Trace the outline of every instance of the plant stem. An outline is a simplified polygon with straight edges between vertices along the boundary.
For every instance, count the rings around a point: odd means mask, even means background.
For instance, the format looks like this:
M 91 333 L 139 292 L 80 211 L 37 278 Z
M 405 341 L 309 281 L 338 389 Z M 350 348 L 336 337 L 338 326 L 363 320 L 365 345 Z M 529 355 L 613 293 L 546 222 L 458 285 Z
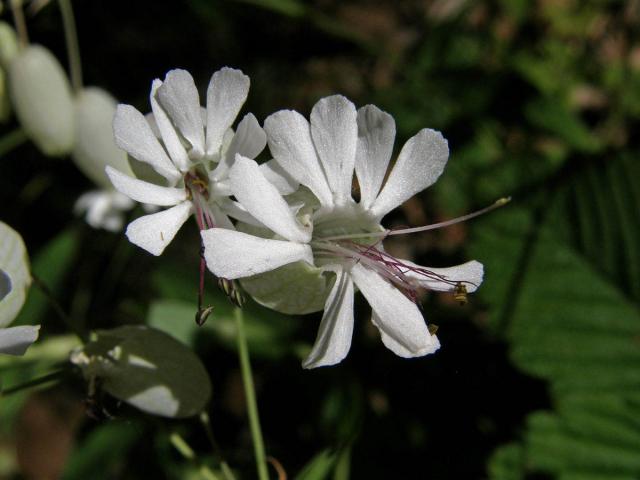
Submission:
M 207 412 L 203 411 L 199 417 L 211 446 L 213 451 L 214 455 L 217 456 L 220 462 L 220 468 L 223 474 L 227 480 L 236 480 L 234 475 L 229 466 L 223 458 L 217 443 L 214 438 L 209 416 Z
M 71 0 L 59 0 L 59 6 L 62 17 L 69 64 L 71 83 L 74 92 L 78 93 L 82 87 L 83 83 L 82 76 L 82 70 L 79 45 L 76 26 Z
M 234 313 L 236 323 L 237 333 L 238 351 L 245 394 L 251 432 L 254 448 L 258 477 L 261 480 L 268 480 L 269 478 L 264 445 L 260 424 L 254 385 L 251 368 L 247 341 L 244 326 L 243 311 L 239 308 L 235 308 Z
M 60 377 L 65 371 L 61 369 L 48 374 L 14 386 L 1 391 L 0 394 L 0 398 L 32 387 L 38 386 L 42 384 L 47 383 Z
M 10 0 L 10 5 L 18 37 L 19 44 L 21 48 L 27 47 L 29 43 L 29 39 L 23 10 L 22 9 L 22 0 Z
M 65 325 L 68 328 L 81 340 L 85 343 L 87 340 L 87 335 L 85 332 L 81 331 L 77 324 L 65 311 L 57 300 L 52 292 L 44 282 L 36 275 L 32 271 L 31 275 L 34 285 L 38 287 L 42 293 L 47 299 L 55 312 Z

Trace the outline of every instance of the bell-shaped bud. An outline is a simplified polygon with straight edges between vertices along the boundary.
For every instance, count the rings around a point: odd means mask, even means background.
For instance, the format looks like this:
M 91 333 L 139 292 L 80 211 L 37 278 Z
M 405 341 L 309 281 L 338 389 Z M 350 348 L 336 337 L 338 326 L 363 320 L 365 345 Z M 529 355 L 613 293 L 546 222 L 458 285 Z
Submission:
M 10 93 L 16 115 L 29 138 L 48 156 L 60 156 L 70 153 L 74 143 L 73 101 L 69 81 L 59 62 L 47 49 L 38 45 L 31 45 L 18 53 L 11 61 L 8 68 Z
M 18 44 L 15 30 L 6 22 L 0 21 L 0 123 L 4 123 L 9 119 L 11 111 L 8 89 L 8 83 L 5 70 L 8 64 L 18 51 Z
M 15 31 L 7 22 L 0 21 L 0 66 L 7 68 L 9 63 L 18 52 L 18 43 Z
M 111 166 L 133 177 L 127 158 L 127 154 L 116 146 L 114 139 L 112 124 L 117 104 L 116 100 L 105 90 L 95 87 L 89 87 L 82 90 L 75 99 L 75 142 L 72 152 L 72 158 L 80 170 L 98 186 L 107 190 L 114 189 L 105 172 L 105 166 Z

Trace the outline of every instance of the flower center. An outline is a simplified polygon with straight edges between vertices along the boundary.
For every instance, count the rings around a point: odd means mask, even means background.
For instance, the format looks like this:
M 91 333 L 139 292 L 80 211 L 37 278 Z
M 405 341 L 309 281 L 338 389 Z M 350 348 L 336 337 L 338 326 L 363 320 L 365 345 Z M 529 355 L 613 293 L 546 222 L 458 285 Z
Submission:
M 208 179 L 201 173 L 194 169 L 185 174 L 184 178 L 185 188 L 194 205 L 196 219 L 199 229 L 203 230 L 216 227 L 214 217 L 209 204 L 209 196 Z
M 382 242 L 387 235 L 414 233 L 440 228 L 471 219 L 506 204 L 510 199 L 500 199 L 491 206 L 456 219 L 427 226 L 398 230 L 386 230 L 378 223 L 358 204 L 343 206 L 327 212 L 318 212 L 314 222 L 314 231 L 311 243 L 316 265 L 320 267 L 332 264 L 348 265 L 358 263 L 374 271 L 397 288 L 412 301 L 417 302 L 417 290 L 424 284 L 436 283 L 446 285 L 454 294 L 454 298 L 462 304 L 466 303 L 467 286 L 478 286 L 465 279 L 453 279 L 420 266 L 412 264 L 394 257 L 383 250 Z

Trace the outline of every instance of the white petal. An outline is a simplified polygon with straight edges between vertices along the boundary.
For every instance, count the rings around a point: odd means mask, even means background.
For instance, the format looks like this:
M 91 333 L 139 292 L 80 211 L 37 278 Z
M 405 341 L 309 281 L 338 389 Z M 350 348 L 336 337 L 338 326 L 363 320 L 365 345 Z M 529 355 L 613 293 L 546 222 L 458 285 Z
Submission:
M 358 110 L 357 118 L 358 126 L 358 137 L 355 168 L 360 188 L 361 198 L 361 203 L 367 210 L 373 203 L 380 190 L 392 153 L 396 131 L 395 122 L 392 116 L 373 105 L 368 105 Z
M 235 155 L 238 153 L 247 158 L 254 159 L 263 150 L 266 145 L 266 134 L 253 114 L 248 113 L 239 124 L 224 157 L 214 171 L 214 175 L 215 179 L 222 179 L 228 174 L 228 170 L 232 165 L 235 160 Z
M 221 148 L 224 134 L 232 125 L 247 97 L 250 85 L 249 77 L 238 70 L 225 67 L 213 74 L 207 90 L 207 120 L 206 139 L 207 155 L 211 156 L 217 154 Z
M 244 206 L 250 214 L 274 232 L 291 241 L 305 243 L 311 239 L 311 233 L 300 224 L 286 202 L 274 186 L 263 176 L 257 163 L 253 160 L 237 155 L 235 163 L 230 172 L 230 183 L 233 193 L 240 204 Z
M 275 186 L 282 195 L 287 195 L 296 191 L 300 184 L 292 178 L 274 159 L 272 159 L 260 165 L 260 169 L 267 180 Z
M 23 355 L 29 346 L 37 340 L 39 334 L 40 326 L 20 326 L 3 329 L 0 329 L 0 353 L 12 355 Z
M 153 121 L 174 164 L 180 171 L 185 172 L 192 166 L 186 150 L 183 145 L 178 134 L 175 129 L 171 121 L 156 99 L 156 94 L 162 83 L 159 79 L 155 79 L 152 84 L 150 99 L 153 115 L 150 117 Z M 147 120 L 152 127 L 153 132 L 153 125 L 149 122 L 149 116 Z
M 405 357 L 416 357 L 435 352 L 439 346 L 437 338 L 429 333 L 427 326 L 418 307 L 394 286 L 373 271 L 357 263 L 350 269 L 353 280 L 371 306 L 373 311 L 376 315 L 376 325 L 383 334 L 382 338 L 388 348 L 398 355 Z
M 153 112 L 150 112 L 144 115 L 144 116 L 150 127 L 152 132 L 156 138 L 161 138 L 161 133 L 158 127 L 156 120 L 155 120 Z
M 218 199 L 217 203 L 222 212 L 231 217 L 242 222 L 262 228 L 266 228 L 263 224 L 253 217 L 242 204 L 235 202 L 228 198 Z
M 180 228 L 190 216 L 192 206 L 191 202 L 186 201 L 171 208 L 157 213 L 141 217 L 130 223 L 127 228 L 126 235 L 131 242 L 156 256 L 160 255 L 172 240 Z
M 460 265 L 444 268 L 424 267 L 406 260 L 401 260 L 402 263 L 418 269 L 422 269 L 423 273 L 412 271 L 408 271 L 404 273 L 407 277 L 415 279 L 420 286 L 427 289 L 437 291 L 454 291 L 457 282 L 461 283 L 465 286 L 468 293 L 472 293 L 479 287 L 483 280 L 483 265 L 479 262 L 473 260 Z
M 448 145 L 441 133 L 430 129 L 424 129 L 406 142 L 402 149 L 397 161 L 384 187 L 371 208 L 372 214 L 378 218 L 382 218 L 387 213 L 403 203 L 417 193 L 433 184 L 441 174 L 447 161 L 449 152 Z
M 186 70 L 176 69 L 168 72 L 162 85 L 158 88 L 157 95 L 160 104 L 185 139 L 191 144 L 193 155 L 198 158 L 204 155 L 204 129 L 201 116 L 199 95 L 192 76 Z
M 265 239 L 235 231 L 218 228 L 201 231 L 205 251 L 204 254 L 207 265 L 210 271 L 219 277 L 233 279 L 246 277 L 273 270 L 283 265 L 303 260 L 313 265 L 313 255 L 309 245 L 286 241 Z
M 275 159 L 286 172 L 298 182 L 308 187 L 318 199 L 323 206 L 328 207 L 333 205 L 332 194 L 330 190 L 312 141 L 309 124 L 305 118 L 295 111 L 283 110 L 273 114 L 266 119 L 264 125 L 270 150 Z
M 372 311 L 372 316 L 371 321 L 379 330 L 383 344 L 397 355 L 404 358 L 411 358 L 428 354 L 434 352 L 440 348 L 440 342 L 436 335 L 430 336 L 434 344 L 430 347 L 431 351 L 416 355 L 415 353 L 402 343 L 398 341 L 393 337 L 385 333 L 384 324 L 376 313 Z
M 147 163 L 158 173 L 174 184 L 181 175 L 171 161 L 153 133 L 149 124 L 143 115 L 132 106 L 119 104 L 114 117 L 113 127 L 116 144 L 138 160 Z
M 350 198 L 358 132 L 356 117 L 357 113 L 354 104 L 340 94 L 320 99 L 313 107 L 310 118 L 312 139 L 326 175 L 328 183 L 338 203 L 344 203 L 345 199 Z
M 310 353 L 303 363 L 303 368 L 313 368 L 337 364 L 345 358 L 351 346 L 354 320 L 354 313 L 353 309 L 354 295 L 353 283 L 347 272 L 340 268 L 337 272 L 337 277 L 334 285 L 326 301 L 323 315 L 316 340 Z
M 249 112 L 238 125 L 235 134 L 227 151 L 227 156 L 231 156 L 235 159 L 235 154 L 238 153 L 245 157 L 253 159 L 266 147 L 266 134 L 253 114 Z
M 123 194 L 136 201 L 159 206 L 170 206 L 175 205 L 183 201 L 188 197 L 185 188 L 176 188 L 160 186 L 131 177 L 107 165 L 105 170 L 114 187 Z

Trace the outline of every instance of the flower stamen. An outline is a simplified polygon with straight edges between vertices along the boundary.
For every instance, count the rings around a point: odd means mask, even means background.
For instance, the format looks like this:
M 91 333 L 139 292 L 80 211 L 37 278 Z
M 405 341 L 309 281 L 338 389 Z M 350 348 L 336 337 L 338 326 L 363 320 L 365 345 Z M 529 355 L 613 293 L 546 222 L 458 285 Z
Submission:
M 388 229 L 378 232 L 374 232 L 340 235 L 323 238 L 323 240 L 347 240 L 372 237 L 384 237 L 389 236 L 422 232 L 446 227 L 463 222 L 490 212 L 507 204 L 511 201 L 511 197 L 504 197 L 499 199 L 491 205 L 475 212 L 442 222 L 434 224 L 417 227 L 398 229 Z

